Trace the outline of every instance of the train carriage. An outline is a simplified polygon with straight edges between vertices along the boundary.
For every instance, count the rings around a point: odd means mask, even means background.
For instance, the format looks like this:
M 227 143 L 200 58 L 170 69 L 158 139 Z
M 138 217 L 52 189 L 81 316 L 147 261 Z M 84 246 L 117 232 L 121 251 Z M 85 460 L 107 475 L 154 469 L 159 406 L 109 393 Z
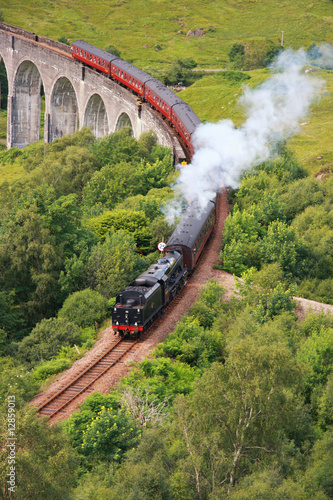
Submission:
M 145 86 L 145 97 L 147 101 L 161 113 L 172 123 L 172 109 L 174 105 L 184 102 L 175 94 L 159 81 L 154 79 L 147 82 Z
M 188 146 L 192 157 L 194 153 L 192 137 L 197 127 L 202 123 L 201 121 L 190 107 L 190 106 L 183 101 L 173 106 L 173 116 L 172 120 L 173 124 L 182 138 Z
M 145 85 L 149 80 L 153 80 L 153 77 L 124 60 L 118 57 L 111 66 L 111 77 L 115 79 L 141 96 L 144 96 L 145 90 Z
M 205 209 L 201 210 L 197 203 L 192 203 L 186 211 L 168 241 L 163 252 L 177 251 L 182 253 L 184 266 L 192 273 L 207 241 L 214 227 L 216 214 L 216 199 L 210 201 Z
M 82 62 L 97 69 L 110 76 L 111 70 L 111 65 L 112 61 L 119 58 L 119 57 L 107 52 L 92 45 L 83 41 L 79 40 L 72 43 L 72 56 Z

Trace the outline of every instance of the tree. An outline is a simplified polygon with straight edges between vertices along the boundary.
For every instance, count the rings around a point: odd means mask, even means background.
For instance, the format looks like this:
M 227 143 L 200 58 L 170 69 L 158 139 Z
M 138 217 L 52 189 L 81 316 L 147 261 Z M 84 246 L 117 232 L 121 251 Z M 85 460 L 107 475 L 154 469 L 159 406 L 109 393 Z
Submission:
M 2 481 L 0 496 L 1 500 L 8 500 L 14 498 L 20 500 L 34 500 L 39 497 L 48 500 L 54 500 L 55 498 L 68 499 L 73 498 L 70 494 L 76 479 L 76 455 L 70 447 L 66 438 L 58 426 L 49 426 L 47 419 L 37 417 L 36 409 L 31 406 L 27 406 L 21 410 L 9 414 L 8 418 L 2 418 L 0 423 L 1 441 L 0 464 L 0 474 Z M 8 428 L 11 416 L 15 415 L 15 433 L 16 440 L 8 441 Z M 11 484 L 7 482 L 10 471 L 15 479 L 14 496 L 9 488 Z M 9 464 L 10 452 L 11 448 L 8 444 L 12 444 L 15 455 L 15 461 Z M 2 414 L 7 416 L 8 412 L 2 405 Z M 9 398 L 9 402 L 15 400 Z
M 39 323 L 36 326 L 28 336 L 23 339 L 19 345 L 18 353 L 20 358 L 28 363 L 35 364 L 41 361 L 48 360 L 55 356 L 63 346 L 71 346 L 75 343 L 80 343 L 81 331 L 77 325 L 63 318 L 51 318 L 49 319 L 44 319 Z
M 240 43 L 235 43 L 231 48 L 228 55 L 233 68 L 236 69 L 242 69 L 244 63 L 244 59 L 245 49 L 244 44 Z
M 105 296 L 109 298 L 115 297 L 122 289 L 136 277 L 147 267 L 147 263 L 141 258 L 137 252 L 136 246 L 132 237 L 121 230 L 116 232 L 112 230 L 106 237 L 104 242 L 98 244 L 93 247 L 89 258 L 86 271 L 90 288 L 95 289 Z
M 276 220 L 271 223 L 268 228 L 267 235 L 262 240 L 260 244 L 260 248 L 263 261 L 267 263 L 279 262 L 285 274 L 297 275 L 301 275 L 303 271 L 301 257 L 303 254 L 303 250 L 302 246 L 298 241 L 294 229 L 282 221 Z
M 121 52 L 115 47 L 112 45 L 108 45 L 105 49 L 105 51 L 110 53 L 115 56 L 119 57 L 121 56 Z
M 97 292 L 86 288 L 85 290 L 76 292 L 69 296 L 65 301 L 58 313 L 58 318 L 63 318 L 83 328 L 85 327 L 92 326 L 103 321 L 107 315 L 107 299 Z
M 215 364 L 198 382 L 191 399 L 178 398 L 175 403 L 177 433 L 182 436 L 187 452 L 187 457 L 183 469 L 185 473 L 190 474 L 195 478 L 195 486 L 198 498 L 204 498 L 208 491 L 214 494 L 215 488 L 224 486 L 225 493 L 229 492 L 237 480 L 252 469 L 252 465 L 258 461 L 269 461 L 269 456 L 280 447 L 283 434 L 295 419 L 297 406 L 294 391 L 300 381 L 300 370 L 296 367 L 289 349 L 283 344 L 260 345 L 257 341 L 247 339 L 234 347 L 224 364 Z

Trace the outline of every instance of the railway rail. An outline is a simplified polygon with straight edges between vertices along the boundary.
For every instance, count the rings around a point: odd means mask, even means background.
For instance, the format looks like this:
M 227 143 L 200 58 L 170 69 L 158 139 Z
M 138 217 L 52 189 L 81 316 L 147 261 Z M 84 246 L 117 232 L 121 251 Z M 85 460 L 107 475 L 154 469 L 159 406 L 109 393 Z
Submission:
M 64 410 L 65 407 L 81 394 L 89 389 L 90 386 L 103 375 L 113 366 L 120 361 L 123 357 L 140 339 L 118 339 L 106 352 L 101 355 L 91 364 L 66 385 L 57 392 L 41 405 L 38 408 L 39 414 L 51 417 Z
M 124 338 L 117 338 L 115 342 L 102 354 L 93 362 L 81 372 L 74 377 L 71 381 L 60 389 L 43 403 L 36 408 L 41 416 L 47 416 L 51 418 L 62 412 L 65 413 L 65 407 L 71 403 L 79 396 L 85 392 L 89 393 L 89 388 L 101 377 L 114 366 L 121 361 L 124 356 L 131 351 L 136 344 L 145 340 L 151 329 L 158 326 L 160 318 L 158 318 L 148 329 L 144 336 L 136 339 Z M 170 303 L 167 308 L 168 309 L 179 304 L 185 292 L 183 287 Z

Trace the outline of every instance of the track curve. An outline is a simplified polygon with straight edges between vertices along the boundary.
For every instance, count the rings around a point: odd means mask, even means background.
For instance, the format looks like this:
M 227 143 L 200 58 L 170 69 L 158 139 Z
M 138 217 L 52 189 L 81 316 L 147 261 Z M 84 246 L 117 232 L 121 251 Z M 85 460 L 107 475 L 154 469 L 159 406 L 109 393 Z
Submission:
M 227 197 L 227 192 L 223 191 L 219 198 L 217 213 L 217 221 L 212 236 L 206 247 L 205 252 L 201 257 L 195 272 L 170 305 L 166 313 L 153 324 L 147 333 L 134 344 L 130 348 L 117 363 L 112 364 L 84 390 L 76 391 L 72 390 L 73 399 L 63 402 L 65 403 L 61 409 L 56 408 L 54 396 L 67 386 L 69 387 L 74 380 L 78 380 L 78 376 L 95 364 L 97 359 L 102 359 L 104 354 L 109 350 L 113 348 L 117 340 L 113 335 L 111 326 L 105 329 L 102 337 L 84 357 L 77 361 L 52 384 L 46 391 L 39 394 L 30 402 L 38 408 L 41 415 L 48 415 L 51 423 L 67 418 L 76 410 L 89 394 L 96 391 L 106 394 L 131 370 L 134 363 L 139 362 L 149 356 L 158 343 L 162 342 L 173 331 L 183 315 L 192 305 L 198 297 L 202 288 L 210 278 L 214 278 L 220 281 L 223 286 L 223 280 L 230 280 L 230 274 L 212 268 L 218 262 L 221 245 L 221 237 L 225 220 L 230 209 Z

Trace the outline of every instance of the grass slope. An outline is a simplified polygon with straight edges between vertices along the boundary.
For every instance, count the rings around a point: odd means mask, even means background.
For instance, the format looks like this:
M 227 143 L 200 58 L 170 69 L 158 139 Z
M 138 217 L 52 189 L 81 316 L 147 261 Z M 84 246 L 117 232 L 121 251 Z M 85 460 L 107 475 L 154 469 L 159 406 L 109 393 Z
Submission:
M 66 37 L 69 41 L 83 39 L 102 48 L 112 44 L 120 50 L 122 57 L 147 70 L 151 68 L 163 68 L 177 57 L 193 57 L 201 68 L 228 68 L 228 53 L 234 42 L 261 43 L 271 40 L 278 44 L 283 29 L 285 47 L 297 48 L 324 41 L 333 43 L 333 0 L 323 0 L 319 2 L 286 0 L 282 2 L 270 0 L 211 0 L 204 2 L 197 0 L 98 0 L 92 2 L 85 0 L 37 0 L 33 2 L 26 0 L 0 0 L 0 10 L 6 22 L 55 39 Z M 181 93 L 181 97 L 190 105 L 202 120 L 215 121 L 225 118 L 231 118 L 237 126 L 244 120 L 243 111 L 236 101 L 244 85 L 257 86 L 270 74 L 265 68 L 246 72 L 251 78 L 247 80 L 228 79 L 224 72 L 209 74 Z M 313 173 L 332 168 L 333 156 L 331 141 L 333 128 L 332 103 L 333 74 L 327 71 L 321 73 L 327 84 L 327 90 L 319 104 L 315 105 L 306 125 L 288 142 L 299 158 Z M 9 173 L 7 167 L 0 167 L 0 181 L 18 176 L 20 171 L 18 164 L 16 170 Z M 205 37 L 186 37 L 189 29 L 205 28 Z
M 270 39 L 278 43 L 281 36 L 281 30 L 284 30 L 284 45 L 293 47 L 308 46 L 313 42 L 333 42 L 333 0 L 322 0 L 316 3 L 309 0 L 287 0 L 280 2 L 273 0 L 209 0 L 205 2 L 201 0 L 98 0 L 92 2 L 88 0 L 37 0 L 33 3 L 29 0 L 0 0 L 0 6 L 5 22 L 18 26 L 55 39 L 64 36 L 70 40 L 83 39 L 102 48 L 112 43 L 120 50 L 125 59 L 134 61 L 140 68 L 152 63 L 163 65 L 177 57 L 193 57 L 201 67 L 224 67 L 228 61 L 227 55 L 233 43 L 251 40 L 265 40 Z M 187 31 L 205 27 L 206 33 L 204 37 L 186 37 Z

